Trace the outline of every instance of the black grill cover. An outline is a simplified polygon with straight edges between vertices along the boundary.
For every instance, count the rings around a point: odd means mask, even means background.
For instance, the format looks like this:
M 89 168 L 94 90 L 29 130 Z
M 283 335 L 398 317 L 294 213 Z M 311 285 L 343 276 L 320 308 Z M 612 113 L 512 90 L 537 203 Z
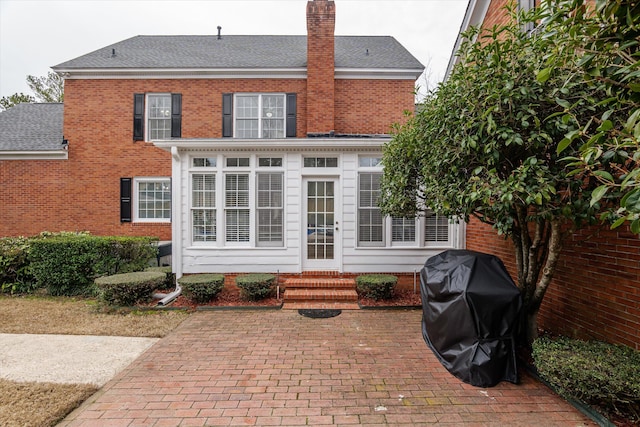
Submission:
M 464 250 L 449 250 L 429 259 L 421 271 L 421 289 L 423 313 L 422 330 L 425 341 L 449 372 L 463 381 L 475 386 L 486 387 L 495 385 L 501 381 L 518 382 L 515 349 L 515 336 L 520 309 L 522 304 L 520 292 L 506 270 L 501 260 L 492 255 Z

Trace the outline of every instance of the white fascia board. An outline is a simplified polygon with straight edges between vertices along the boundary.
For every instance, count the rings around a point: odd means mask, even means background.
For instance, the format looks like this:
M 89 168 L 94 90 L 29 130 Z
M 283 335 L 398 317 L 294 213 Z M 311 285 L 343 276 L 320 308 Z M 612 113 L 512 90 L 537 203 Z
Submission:
M 164 150 L 172 152 L 199 151 L 239 151 L 262 152 L 301 151 L 327 151 L 331 152 L 344 151 L 376 151 L 381 151 L 384 145 L 392 139 L 388 137 L 354 138 L 338 138 L 298 138 L 276 139 L 237 139 L 227 138 L 205 139 L 184 139 L 155 141 L 154 145 Z
M 307 69 L 167 69 L 71 69 L 55 68 L 54 70 L 65 79 L 192 79 L 235 79 L 239 78 L 254 79 L 307 79 Z M 340 79 L 417 80 L 421 74 L 423 70 L 413 69 L 371 69 L 335 68 L 335 78 Z
M 483 23 L 487 12 L 491 2 L 491 0 L 469 0 L 466 11 L 457 36 L 445 73 L 445 80 L 447 79 L 455 65 L 459 61 L 459 57 L 457 55 L 459 49 L 462 42 L 462 38 L 461 34 L 472 27 L 477 27 Z
M 417 80 L 424 70 L 420 69 L 370 69 L 348 68 L 335 68 L 335 78 L 337 79 L 384 80 Z
M 119 69 L 70 69 L 56 68 L 53 70 L 66 79 L 229 79 L 238 78 L 261 79 L 267 78 L 298 79 L 306 79 L 306 69 L 229 69 L 203 69 L 199 68 L 189 69 L 147 69 L 143 68 L 137 69 L 133 68 Z
M 0 151 L 0 160 L 68 160 L 68 150 L 54 150 L 46 151 L 42 151 Z

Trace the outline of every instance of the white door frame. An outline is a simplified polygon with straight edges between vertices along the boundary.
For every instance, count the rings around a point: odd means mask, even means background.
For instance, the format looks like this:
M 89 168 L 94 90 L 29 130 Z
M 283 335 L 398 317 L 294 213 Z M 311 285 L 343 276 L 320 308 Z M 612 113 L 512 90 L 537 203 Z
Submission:
M 304 176 L 302 180 L 302 210 L 301 226 L 302 234 L 301 238 L 302 258 L 302 271 L 341 271 L 342 263 L 342 213 L 341 208 L 342 204 L 340 182 L 339 176 Z M 333 239 L 333 258 L 321 259 L 309 259 L 309 242 L 314 234 L 313 229 L 309 230 L 308 217 L 308 196 L 309 182 L 332 182 L 334 187 L 333 198 L 333 208 L 334 222 L 331 227 L 326 227 L 324 231 L 326 234 L 323 238 L 329 237 Z

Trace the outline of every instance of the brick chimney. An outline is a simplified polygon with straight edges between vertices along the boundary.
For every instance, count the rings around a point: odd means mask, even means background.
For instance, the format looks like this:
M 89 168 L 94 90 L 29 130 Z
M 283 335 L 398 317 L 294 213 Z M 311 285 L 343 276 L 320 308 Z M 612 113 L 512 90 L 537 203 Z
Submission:
M 335 81 L 334 69 L 335 59 L 334 42 L 335 22 L 335 4 L 333 0 L 309 0 L 307 5 L 307 135 L 323 135 L 334 131 L 334 103 Z

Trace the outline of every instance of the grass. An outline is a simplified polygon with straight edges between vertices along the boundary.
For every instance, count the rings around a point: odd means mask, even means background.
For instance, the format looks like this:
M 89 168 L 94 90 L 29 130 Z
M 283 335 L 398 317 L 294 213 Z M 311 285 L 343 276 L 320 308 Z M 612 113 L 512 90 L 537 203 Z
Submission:
M 107 311 L 94 300 L 58 297 L 12 297 L 0 296 L 0 333 L 27 334 L 105 335 L 109 336 L 162 337 L 179 325 L 189 314 L 184 311 L 163 311 L 115 310 Z M 94 385 L 82 384 L 24 383 L 0 379 L 0 425 L 4 427 L 31 426 L 47 427 L 53 426 L 90 396 L 98 390 Z

